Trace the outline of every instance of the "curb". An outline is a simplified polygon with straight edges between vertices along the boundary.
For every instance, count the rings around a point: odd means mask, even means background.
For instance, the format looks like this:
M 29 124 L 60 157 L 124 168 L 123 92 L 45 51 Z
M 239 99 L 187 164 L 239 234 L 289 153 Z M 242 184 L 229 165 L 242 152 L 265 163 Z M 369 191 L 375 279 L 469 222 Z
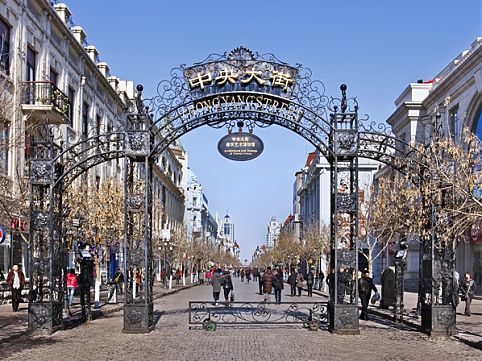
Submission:
M 179 288 L 168 290 L 167 292 L 153 295 L 153 301 L 170 295 L 175 294 L 181 291 L 189 289 L 198 285 L 199 284 L 191 284 Z M 99 309 L 96 310 L 100 311 L 100 316 L 106 315 L 117 312 L 121 311 L 124 307 L 123 303 L 113 307 L 103 310 L 102 311 L 102 307 L 109 305 L 108 303 L 104 303 Z

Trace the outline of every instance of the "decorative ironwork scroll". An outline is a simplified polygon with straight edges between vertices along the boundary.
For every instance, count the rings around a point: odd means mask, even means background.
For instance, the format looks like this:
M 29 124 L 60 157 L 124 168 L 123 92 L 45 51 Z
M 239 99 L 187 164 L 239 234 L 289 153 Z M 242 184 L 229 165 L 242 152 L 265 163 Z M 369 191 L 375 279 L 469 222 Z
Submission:
M 282 302 L 278 304 L 275 303 L 231 302 L 227 305 L 215 306 L 205 301 L 189 301 L 189 325 L 202 325 L 209 321 L 213 322 L 220 325 L 266 325 L 289 324 L 307 324 L 314 321 L 319 326 L 328 323 L 328 308 L 326 302 Z
M 212 54 L 203 61 L 189 67 L 183 66 L 171 70 L 171 80 L 159 82 L 156 96 L 145 100 L 146 106 L 154 119 L 153 130 L 155 137 L 153 153 L 160 154 L 168 144 L 189 131 L 202 125 L 206 125 L 217 128 L 226 127 L 229 132 L 235 127 L 237 121 L 242 120 L 250 132 L 255 126 L 264 127 L 276 124 L 298 133 L 322 151 L 325 156 L 329 156 L 330 152 L 327 143 L 331 128 L 327 106 L 329 99 L 326 95 L 323 83 L 311 80 L 311 70 L 300 65 L 292 66 L 279 60 L 272 54 L 262 54 L 254 53 L 248 49 L 241 47 L 222 55 Z

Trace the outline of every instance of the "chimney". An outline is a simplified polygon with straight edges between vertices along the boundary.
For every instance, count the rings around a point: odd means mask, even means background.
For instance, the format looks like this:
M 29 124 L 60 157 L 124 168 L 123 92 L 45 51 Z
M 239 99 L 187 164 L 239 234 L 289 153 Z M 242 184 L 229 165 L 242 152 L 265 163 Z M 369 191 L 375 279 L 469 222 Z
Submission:
M 103 76 L 107 78 L 111 75 L 109 73 L 110 69 L 107 63 L 103 62 L 99 62 L 98 64 L 97 62 L 97 67 L 103 75 Z
M 66 25 L 72 15 L 67 5 L 62 3 L 58 3 L 60 4 L 55 4 L 54 7 L 57 14 Z
M 97 63 L 97 59 L 99 54 L 95 46 L 92 45 L 88 45 L 90 46 L 85 47 L 85 49 L 91 59 L 94 63 Z
M 118 90 L 119 79 L 115 76 L 109 76 L 107 79 L 112 88 L 117 92 Z
M 86 34 L 83 29 L 83 28 L 79 26 L 74 26 L 76 27 L 72 27 L 71 30 L 75 38 L 78 42 L 78 43 L 82 45 L 85 43 L 86 39 Z
M 471 44 L 471 47 L 474 48 L 478 46 L 482 41 L 482 37 L 476 37 L 475 41 Z

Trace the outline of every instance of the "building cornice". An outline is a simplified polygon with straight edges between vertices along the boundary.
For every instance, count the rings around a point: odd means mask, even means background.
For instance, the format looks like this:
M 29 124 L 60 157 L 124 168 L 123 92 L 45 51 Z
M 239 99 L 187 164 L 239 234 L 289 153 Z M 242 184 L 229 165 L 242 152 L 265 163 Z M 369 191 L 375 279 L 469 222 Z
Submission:
M 126 105 L 122 99 L 119 94 L 111 85 L 106 77 L 102 73 L 97 66 L 97 64 L 91 59 L 83 45 L 79 43 L 72 33 L 69 27 L 60 18 L 57 12 L 48 0 L 39 0 L 39 4 L 43 11 L 47 11 L 50 16 L 50 21 L 54 23 L 59 29 L 63 30 L 63 35 L 66 39 L 69 45 L 73 46 L 80 54 L 83 59 L 85 64 L 89 66 L 94 74 L 95 78 L 99 80 L 102 84 L 113 97 L 123 105 Z

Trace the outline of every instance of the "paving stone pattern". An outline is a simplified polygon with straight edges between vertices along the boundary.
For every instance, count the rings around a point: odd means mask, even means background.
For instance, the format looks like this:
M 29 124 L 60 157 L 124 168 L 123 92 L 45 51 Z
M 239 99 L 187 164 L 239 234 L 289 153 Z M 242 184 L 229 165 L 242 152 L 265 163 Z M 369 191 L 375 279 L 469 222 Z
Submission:
M 155 330 L 148 334 L 136 335 L 122 333 L 122 312 L 114 313 L 106 317 L 70 330 L 58 332 L 49 337 L 23 337 L 0 348 L 0 359 L 13 360 L 167 360 L 171 361 L 196 360 L 210 361 L 219 360 L 227 361 L 242 360 L 276 361 L 301 360 L 441 360 L 482 360 L 482 351 L 451 338 L 431 338 L 405 325 L 395 326 L 392 322 L 374 316 L 371 321 L 361 321 L 361 334 L 357 336 L 347 336 L 333 335 L 326 331 L 310 331 L 299 326 L 280 326 L 270 327 L 248 326 L 221 326 L 213 332 L 196 329 L 189 330 L 187 308 L 189 300 L 212 300 L 211 286 L 201 285 L 160 299 L 155 301 L 155 316 L 158 320 Z M 257 295 L 258 283 L 240 283 L 238 278 L 234 282 L 237 301 L 245 300 L 249 301 L 262 300 L 262 296 Z M 283 301 L 297 300 L 302 301 L 309 301 L 308 296 L 294 297 L 286 296 L 290 287 L 284 289 Z M 314 299 L 322 299 L 316 295 Z

